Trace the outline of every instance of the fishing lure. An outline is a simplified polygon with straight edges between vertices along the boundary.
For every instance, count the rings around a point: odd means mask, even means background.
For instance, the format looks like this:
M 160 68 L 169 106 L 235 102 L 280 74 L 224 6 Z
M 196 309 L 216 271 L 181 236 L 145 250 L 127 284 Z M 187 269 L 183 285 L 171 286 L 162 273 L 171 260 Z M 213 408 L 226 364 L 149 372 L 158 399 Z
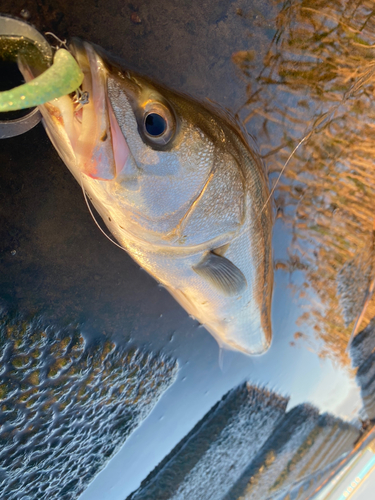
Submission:
M 0 112 L 4 112 L 24 109 L 40 105 L 59 97 L 69 94 L 79 88 L 83 80 L 83 74 L 73 56 L 67 50 L 60 48 L 55 54 L 52 66 L 40 75 L 29 82 L 9 90 L 0 93 Z

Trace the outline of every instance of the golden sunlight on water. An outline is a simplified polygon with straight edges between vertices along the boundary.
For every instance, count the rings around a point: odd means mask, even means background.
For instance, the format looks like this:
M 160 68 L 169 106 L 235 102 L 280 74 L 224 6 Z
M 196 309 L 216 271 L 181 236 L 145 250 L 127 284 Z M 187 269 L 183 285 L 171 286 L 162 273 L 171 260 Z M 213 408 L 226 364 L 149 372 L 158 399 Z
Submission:
M 233 60 L 248 81 L 247 101 L 238 114 L 249 132 L 257 131 L 257 141 L 274 183 L 290 155 L 294 151 L 275 190 L 275 200 L 278 216 L 292 234 L 287 259 L 275 265 L 289 274 L 302 272 L 303 278 L 297 285 L 300 298 L 309 297 L 309 306 L 298 320 L 302 331 L 307 324 L 315 330 L 316 344 L 307 347 L 317 350 L 322 358 L 332 357 L 343 365 L 350 364 L 346 349 L 356 321 L 361 320 L 356 329 L 363 328 L 375 314 L 375 304 L 369 301 L 373 284 L 374 211 L 373 206 L 375 186 L 374 164 L 375 150 L 375 108 L 373 100 L 375 71 L 375 26 L 372 2 L 310 1 L 285 3 L 277 18 L 278 29 L 268 49 L 264 51 L 262 65 L 254 59 L 254 54 L 243 51 L 233 54 Z M 295 339 L 299 344 L 306 337 L 302 332 L 296 332 Z

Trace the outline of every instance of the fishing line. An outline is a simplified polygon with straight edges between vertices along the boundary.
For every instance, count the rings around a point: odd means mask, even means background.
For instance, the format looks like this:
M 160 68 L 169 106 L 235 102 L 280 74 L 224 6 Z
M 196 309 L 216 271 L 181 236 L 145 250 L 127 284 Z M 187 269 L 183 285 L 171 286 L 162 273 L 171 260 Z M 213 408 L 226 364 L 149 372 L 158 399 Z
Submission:
M 303 137 L 295 147 L 294 149 L 289 156 L 280 172 L 276 181 L 270 192 L 270 193 L 261 211 L 262 214 L 272 196 L 289 162 L 297 150 L 311 135 L 313 131 L 310 132 L 310 133 Z
M 116 246 L 122 250 L 126 252 L 126 250 L 120 245 L 108 236 L 101 227 L 97 221 L 89 204 L 87 194 L 83 185 L 83 175 L 82 178 L 81 186 L 85 201 L 92 218 L 99 229 L 107 239 L 113 243 Z
M 314 123 L 311 131 L 302 138 L 290 154 L 278 176 L 278 177 L 261 211 L 262 214 L 273 194 L 289 162 L 300 146 L 310 138 L 314 132 L 317 132 L 319 127 L 323 124 L 333 120 L 340 107 L 357 91 L 366 83 L 371 79 L 375 72 L 375 64 L 371 63 L 368 68 L 353 84 L 347 92 L 345 92 L 340 102 L 336 105 L 332 107 L 330 111 L 323 113 L 323 115 L 317 118 Z
M 112 239 L 111 237 L 106 234 L 97 221 L 91 208 L 88 201 L 89 198 L 83 185 L 83 173 L 82 175 L 82 180 L 80 184 L 86 204 L 91 215 L 96 225 L 106 238 L 116 246 L 127 253 L 127 250 L 119 244 Z M 157 246 L 152 243 L 148 242 L 147 242 L 149 246 L 153 248 L 157 248 Z

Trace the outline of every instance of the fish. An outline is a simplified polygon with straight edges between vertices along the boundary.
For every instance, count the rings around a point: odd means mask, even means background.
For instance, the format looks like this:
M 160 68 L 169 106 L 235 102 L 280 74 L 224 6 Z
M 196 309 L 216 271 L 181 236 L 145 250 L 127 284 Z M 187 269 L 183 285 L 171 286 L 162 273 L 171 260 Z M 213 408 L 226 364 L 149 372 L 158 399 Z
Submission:
M 272 342 L 271 309 L 273 282 L 272 247 L 272 211 L 269 200 L 268 182 L 261 160 L 234 122 L 218 109 L 167 88 L 125 67 L 101 48 L 80 39 L 72 39 L 69 48 L 84 75 L 81 92 L 89 96 L 88 103 L 82 104 L 75 94 L 63 96 L 39 106 L 47 133 L 62 160 L 71 172 L 120 246 L 170 293 L 183 308 L 212 334 L 221 348 L 239 351 L 248 355 L 260 355 L 266 352 Z M 20 67 L 26 80 L 32 77 L 26 68 Z

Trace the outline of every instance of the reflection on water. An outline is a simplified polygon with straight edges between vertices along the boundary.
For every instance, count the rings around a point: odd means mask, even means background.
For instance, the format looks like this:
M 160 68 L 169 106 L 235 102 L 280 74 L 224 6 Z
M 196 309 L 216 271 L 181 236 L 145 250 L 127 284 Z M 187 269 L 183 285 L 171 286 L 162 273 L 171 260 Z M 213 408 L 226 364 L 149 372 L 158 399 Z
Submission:
M 223 397 L 145 480 L 138 491 L 129 496 L 128 500 L 174 499 L 179 500 L 198 498 L 202 500 L 260 500 L 273 497 L 283 497 L 296 488 L 307 495 L 312 493 L 342 457 L 351 451 L 359 436 L 359 431 L 356 427 L 328 414 L 319 415 L 319 411 L 308 404 L 299 405 L 286 413 L 288 399 L 268 390 L 259 388 L 246 383 L 231 391 Z
M 266 390 L 245 384 L 227 393 L 222 400 L 214 406 L 184 439 L 145 481 L 145 486 L 129 498 L 136 500 L 166 499 L 183 500 L 188 498 L 213 499 L 221 498 L 230 484 L 236 480 L 243 469 L 255 456 L 267 439 L 286 409 L 288 399 Z
M 66 499 L 76 498 L 108 460 L 113 456 L 129 435 L 150 412 L 164 391 L 174 382 L 177 372 L 177 363 L 160 356 L 151 356 L 135 350 L 126 351 L 109 342 L 99 346 L 87 346 L 78 328 L 60 330 L 45 326 L 39 318 L 28 321 L 2 316 L 0 323 L 0 357 L 2 370 L 0 376 L 0 440 L 1 444 L 0 461 L 1 498 L 9 500 L 23 498 L 49 499 L 53 498 Z
M 375 418 L 375 320 L 372 320 L 368 326 L 354 338 L 350 351 L 352 358 L 354 367 L 357 368 L 357 372 L 356 377 L 358 385 L 361 387 L 361 394 L 364 406 L 364 414 L 373 421 Z
M 320 357 L 330 356 L 344 364 L 350 362 L 345 352 L 353 323 L 366 301 L 366 292 L 370 285 L 372 271 L 373 223 L 373 203 L 375 186 L 374 167 L 375 109 L 373 101 L 374 60 L 375 26 L 372 2 L 310 1 L 285 2 L 276 20 L 277 31 L 268 49 L 264 54 L 261 68 L 253 60 L 252 54 L 242 52 L 234 54 L 233 59 L 248 82 L 248 100 L 239 113 L 249 132 L 255 136 L 271 173 L 280 171 L 299 141 L 306 138 L 293 155 L 276 190 L 275 200 L 282 226 L 291 232 L 288 254 L 277 267 L 302 278 L 298 286 L 300 297 L 308 298 L 309 306 L 300 319 L 301 330 L 309 325 L 323 345 L 319 345 Z M 364 318 L 368 322 L 375 312 L 371 306 Z
M 270 438 L 255 461 L 244 473 L 233 489 L 233 493 L 238 492 L 243 500 L 256 499 L 260 500 L 272 496 L 286 495 L 292 490 L 304 490 L 305 498 L 312 493 L 342 457 L 351 450 L 359 434 L 356 428 L 327 414 L 320 415 L 316 410 L 308 405 L 300 405 L 289 412 Z M 237 494 L 228 495 L 226 499 L 237 498 Z

